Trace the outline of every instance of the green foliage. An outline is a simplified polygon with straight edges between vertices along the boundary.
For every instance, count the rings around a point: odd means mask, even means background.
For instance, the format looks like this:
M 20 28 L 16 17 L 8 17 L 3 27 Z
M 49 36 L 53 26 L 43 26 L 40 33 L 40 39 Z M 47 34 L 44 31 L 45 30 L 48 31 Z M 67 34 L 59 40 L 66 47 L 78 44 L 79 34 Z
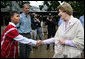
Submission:
M 40 7 L 40 11 L 42 9 L 45 4 L 48 8 L 47 11 L 55 11 L 57 7 L 59 4 L 59 2 L 57 1 L 44 1 L 43 5 L 38 6 Z
M 9 3 L 13 1 L 1 1 L 1 8 L 7 8 L 5 7 L 12 5 Z M 22 8 L 23 3 L 27 3 L 30 4 L 30 2 L 28 1 L 16 1 L 20 6 Z
M 85 14 L 84 13 L 84 1 L 65 1 L 68 2 L 70 4 L 71 4 L 72 7 L 74 12 L 77 12 L 75 14 L 77 15 L 75 16 L 79 18 L 81 15 Z M 59 2 L 57 1 L 44 1 L 43 5 L 40 5 L 39 7 L 41 11 L 43 7 L 45 4 L 48 8 L 47 11 L 56 11 L 57 9 L 58 4 L 59 6 Z M 5 8 L 6 6 L 10 5 L 10 2 L 12 1 L 1 1 L 1 8 Z M 28 1 L 17 1 L 17 2 L 20 6 L 21 7 L 24 2 L 28 2 L 30 5 L 30 2 Z M 63 2 L 63 1 L 62 0 L 62 2 Z
M 75 14 L 73 15 L 78 18 L 82 15 L 84 14 L 84 1 L 65 1 L 68 2 L 70 4 L 71 4 L 72 7 Z M 45 4 L 48 8 L 47 11 L 56 11 L 57 7 L 59 4 L 59 2 L 57 1 L 44 1 L 43 5 L 40 6 L 40 9 L 42 9 Z M 63 2 L 62 0 L 61 2 Z M 50 4 L 49 5 L 49 3 L 50 3 Z
M 84 14 L 84 1 L 68 1 L 69 5 L 70 3 L 72 7 L 75 12 L 77 13 L 76 16 L 78 18 L 82 15 Z
M 5 8 L 5 7 L 10 5 L 10 2 L 8 1 L 1 1 L 1 8 Z
M 47 10 L 48 11 L 56 11 L 57 7 L 59 4 L 59 2 L 57 1 L 50 1 L 50 4 Z

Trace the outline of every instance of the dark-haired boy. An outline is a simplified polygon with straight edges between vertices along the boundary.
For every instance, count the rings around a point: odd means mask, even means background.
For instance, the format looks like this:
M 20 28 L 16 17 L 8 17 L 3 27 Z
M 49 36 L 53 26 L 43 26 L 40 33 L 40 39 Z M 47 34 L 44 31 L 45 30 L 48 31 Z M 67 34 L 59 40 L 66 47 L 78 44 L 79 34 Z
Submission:
M 36 44 L 38 47 L 38 43 L 41 41 L 37 41 L 30 39 L 28 41 L 28 38 L 24 37 L 18 33 L 17 29 L 16 28 L 16 24 L 19 23 L 20 19 L 20 15 L 17 11 L 13 11 L 13 13 L 12 11 L 10 15 L 11 21 L 10 23 L 9 21 L 9 24 L 4 31 L 1 37 L 1 58 L 17 58 L 18 56 L 18 42 L 20 42 L 24 44 L 33 45 L 35 46 Z

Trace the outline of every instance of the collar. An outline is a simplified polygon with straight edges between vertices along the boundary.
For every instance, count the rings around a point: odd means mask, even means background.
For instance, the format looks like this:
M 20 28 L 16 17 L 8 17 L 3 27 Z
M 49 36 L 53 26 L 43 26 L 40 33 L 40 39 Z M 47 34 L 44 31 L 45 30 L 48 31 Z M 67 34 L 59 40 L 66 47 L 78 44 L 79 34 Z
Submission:
M 77 19 L 78 18 L 74 18 L 71 14 L 71 16 L 69 20 L 69 24 L 72 25 L 75 23 L 76 23 Z
M 74 18 L 71 14 L 71 16 L 68 22 L 67 28 L 66 29 L 65 26 L 65 22 L 63 23 L 64 29 L 64 33 L 66 30 L 68 28 L 75 23 L 76 23 L 77 19 L 78 18 Z
M 24 15 L 26 17 L 25 13 L 23 13 L 23 17 Z M 29 14 L 29 12 L 27 16 L 28 18 Z
M 13 22 L 9 22 L 9 25 L 13 25 L 15 28 L 16 26 Z

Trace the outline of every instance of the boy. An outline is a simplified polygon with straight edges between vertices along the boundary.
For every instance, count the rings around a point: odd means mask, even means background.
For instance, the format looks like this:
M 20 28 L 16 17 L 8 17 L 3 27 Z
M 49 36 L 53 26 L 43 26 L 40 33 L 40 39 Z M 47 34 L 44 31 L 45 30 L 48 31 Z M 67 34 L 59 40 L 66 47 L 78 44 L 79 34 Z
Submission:
M 18 56 L 18 42 L 22 42 L 21 43 L 35 46 L 36 44 L 38 47 L 38 43 L 41 41 L 37 41 L 30 39 L 29 40 L 25 37 L 24 37 L 18 33 L 17 29 L 16 28 L 16 24 L 19 23 L 20 18 L 20 14 L 16 11 L 12 11 L 14 12 L 11 12 L 10 16 L 11 20 L 11 22 L 9 22 L 9 24 L 4 31 L 1 37 L 1 58 L 17 58 Z

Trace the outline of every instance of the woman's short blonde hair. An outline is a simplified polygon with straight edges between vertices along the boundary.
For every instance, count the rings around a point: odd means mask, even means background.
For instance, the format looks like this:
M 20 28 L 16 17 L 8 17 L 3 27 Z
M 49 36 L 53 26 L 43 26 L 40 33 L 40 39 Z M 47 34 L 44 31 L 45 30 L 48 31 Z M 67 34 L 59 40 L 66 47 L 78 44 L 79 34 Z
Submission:
M 63 4 L 58 6 L 57 8 L 59 11 L 59 9 L 63 11 L 64 12 L 65 12 L 69 15 L 73 15 L 73 10 L 70 4 L 69 4 L 65 2 Z

